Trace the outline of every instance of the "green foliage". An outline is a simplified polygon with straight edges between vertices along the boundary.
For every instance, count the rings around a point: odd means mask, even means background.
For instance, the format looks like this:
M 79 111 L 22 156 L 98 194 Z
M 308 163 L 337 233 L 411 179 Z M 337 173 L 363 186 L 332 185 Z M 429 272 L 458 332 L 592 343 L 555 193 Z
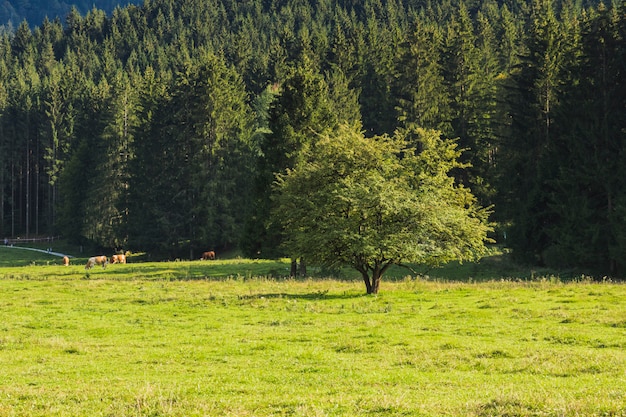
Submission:
M 285 248 L 294 257 L 302 257 L 308 261 L 330 267 L 351 266 L 362 274 L 368 293 L 377 293 L 381 277 L 390 266 L 396 264 L 415 263 L 436 265 L 455 259 L 475 259 L 483 253 L 487 233 L 490 229 L 487 223 L 488 212 L 478 206 L 469 190 L 455 184 L 449 173 L 452 169 L 462 167 L 457 161 L 460 154 L 454 143 L 441 140 L 437 132 L 420 130 L 398 133 L 393 137 L 365 138 L 357 126 L 342 125 L 338 131 L 324 134 L 306 154 L 306 159 L 285 174 L 278 177 L 276 222 L 282 225 L 286 232 Z
M 554 215 L 547 206 L 549 193 L 545 185 L 554 174 L 556 167 L 545 155 L 555 134 L 553 120 L 557 106 L 563 71 L 562 64 L 566 50 L 562 47 L 565 36 L 563 27 L 556 17 L 553 2 L 549 0 L 538 0 L 533 2 L 533 6 L 526 43 L 528 48 L 512 77 L 513 87 L 510 98 L 511 130 L 506 139 L 507 144 L 502 155 L 506 158 L 504 164 L 501 188 L 506 191 L 501 194 L 505 199 L 503 206 L 514 223 L 510 233 L 510 243 L 520 257 L 532 261 L 537 257 L 540 261 L 548 240 L 546 227 L 554 221 Z
M 561 106 L 555 117 L 555 121 L 559 129 L 559 135 L 553 140 L 549 149 L 550 162 L 558 166 L 558 170 L 550 184 L 554 189 L 550 197 L 551 210 L 558 216 L 548 230 L 550 240 L 547 251 L 550 263 L 562 266 L 583 265 L 593 271 L 614 274 L 623 270 L 625 249 L 622 223 L 624 212 L 624 165 L 617 156 L 623 156 L 625 151 L 623 126 L 626 122 L 623 109 L 626 104 L 626 96 L 623 78 L 616 69 L 623 58 L 625 52 L 617 46 L 624 40 L 618 29 L 620 19 L 615 13 L 601 6 L 598 10 L 592 10 L 584 20 L 581 28 L 583 41 L 573 42 L 579 58 L 568 63 L 567 67 L 568 73 Z M 584 246 L 578 242 L 587 242 Z
M 482 207 L 495 203 L 495 216 L 517 256 L 534 261 L 581 266 L 618 277 L 624 274 L 624 195 L 621 139 L 623 135 L 623 3 L 606 5 L 549 0 L 499 2 L 340 0 L 316 1 L 152 0 L 115 7 L 117 2 L 44 2 L 32 0 L 0 4 L 0 30 L 0 234 L 4 236 L 61 235 L 106 246 L 127 246 L 189 257 L 209 247 L 244 249 L 248 255 L 280 256 L 280 227 L 270 224 L 271 186 L 276 174 L 295 166 L 322 133 L 340 123 L 360 122 L 367 137 L 394 135 L 397 130 L 436 129 L 447 139 L 457 138 L 464 167 L 450 173 L 473 192 Z
M 209 53 L 196 66 L 188 62 L 174 79 L 175 84 L 165 96 L 169 98 L 167 103 L 158 105 L 150 130 L 136 140 L 134 147 L 133 170 L 130 195 L 131 205 L 129 224 L 130 242 L 134 245 L 179 256 L 186 251 L 191 258 L 194 250 L 203 250 L 207 246 L 236 244 L 246 213 L 243 199 L 248 193 L 252 150 L 250 142 L 251 114 L 246 102 L 244 88 L 238 76 L 217 57 Z M 168 195 L 161 200 L 158 195 Z
M 582 266 L 592 273 L 619 276 L 623 274 L 623 247 L 618 243 L 622 228 L 616 222 L 623 212 L 622 171 L 623 140 L 624 88 L 615 63 L 624 52 L 615 42 L 620 36 L 615 29 L 624 18 L 613 11 L 596 14 L 593 10 L 583 19 L 577 21 L 568 7 L 562 10 L 562 20 L 556 15 L 551 2 L 534 2 L 528 53 L 518 73 L 514 75 L 518 91 L 511 103 L 513 125 L 504 154 L 508 159 L 501 189 L 508 194 L 506 210 L 514 223 L 511 233 L 511 244 L 519 255 L 526 255 L 527 259 L 557 266 Z
M 446 134 L 451 133 L 450 116 L 450 100 L 448 92 L 445 87 L 441 62 L 442 29 L 434 22 L 426 21 L 417 17 L 413 23 L 412 31 L 407 38 L 400 61 L 400 72 L 396 90 L 398 101 L 399 120 L 404 128 L 413 125 L 424 128 L 438 130 Z
M 131 4 L 138 4 L 143 2 L 136 0 L 126 0 L 122 1 L 116 0 L 74 0 L 62 1 L 34 0 L 25 1 L 11 0 L 6 0 L 0 8 L 0 27 L 5 26 L 17 26 L 20 22 L 27 21 L 31 26 L 39 25 L 47 19 L 63 18 L 74 9 L 79 12 L 84 14 L 95 8 L 103 10 L 110 13 L 114 8 Z
M 315 132 L 322 132 L 337 126 L 340 111 L 330 99 L 327 83 L 322 75 L 316 71 L 311 61 L 304 54 L 302 65 L 290 68 L 283 83 L 279 87 L 279 91 L 269 109 L 268 132 L 262 136 L 259 146 L 260 154 L 254 194 L 255 206 L 252 215 L 260 225 L 248 229 L 246 251 L 249 256 L 259 253 L 269 257 L 281 255 L 279 247 L 281 226 L 275 223 L 267 225 L 272 207 L 271 196 L 271 188 L 276 174 L 291 168 L 298 164 L 311 146 L 315 139 Z M 335 91 L 340 92 L 339 86 Z M 354 116 L 346 113 L 347 117 Z

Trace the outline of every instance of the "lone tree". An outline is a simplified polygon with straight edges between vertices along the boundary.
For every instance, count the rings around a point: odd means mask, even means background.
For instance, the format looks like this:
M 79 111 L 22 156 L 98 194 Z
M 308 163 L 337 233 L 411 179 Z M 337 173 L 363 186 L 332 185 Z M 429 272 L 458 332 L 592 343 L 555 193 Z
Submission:
M 487 221 L 489 210 L 478 206 L 470 190 L 456 183 L 450 171 L 466 167 L 457 161 L 461 153 L 454 141 L 442 140 L 438 131 L 413 128 L 395 134 L 366 138 L 358 126 L 342 125 L 335 132 L 319 137 L 296 167 L 278 175 L 275 185 L 277 207 L 273 213 L 273 219 L 281 224 L 285 233 L 285 247 L 292 256 L 304 257 L 308 262 L 333 267 L 350 266 L 361 272 L 368 294 L 377 294 L 383 274 L 394 264 L 404 266 L 409 263 L 436 265 L 453 260 L 473 260 L 484 254 L 487 235 L 491 228 Z

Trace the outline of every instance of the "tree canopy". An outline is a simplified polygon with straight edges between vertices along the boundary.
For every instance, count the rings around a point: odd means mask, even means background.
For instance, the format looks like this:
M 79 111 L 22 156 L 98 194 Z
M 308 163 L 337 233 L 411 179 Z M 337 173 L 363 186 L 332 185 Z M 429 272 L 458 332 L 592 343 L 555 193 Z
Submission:
M 491 229 L 487 221 L 489 211 L 480 207 L 468 189 L 456 183 L 450 172 L 463 167 L 458 161 L 461 153 L 453 141 L 441 139 L 439 132 L 421 129 L 399 132 L 392 136 L 385 135 L 366 138 L 358 126 L 342 125 L 338 130 L 322 135 L 305 154 L 303 161 L 279 176 L 276 185 L 278 203 L 273 219 L 285 228 L 285 251 L 295 257 L 304 257 L 308 262 L 334 267 L 351 266 L 361 273 L 368 293 L 378 293 L 381 277 L 390 266 L 414 263 L 437 265 L 454 259 L 466 260 L 475 259 L 484 253 L 487 234 Z

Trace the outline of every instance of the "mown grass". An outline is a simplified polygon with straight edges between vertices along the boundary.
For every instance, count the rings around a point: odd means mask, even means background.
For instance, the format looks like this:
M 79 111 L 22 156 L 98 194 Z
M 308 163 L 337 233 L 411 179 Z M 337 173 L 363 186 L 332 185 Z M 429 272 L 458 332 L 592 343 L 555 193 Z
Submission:
M 384 281 L 379 296 L 366 296 L 361 281 L 348 279 L 281 279 L 271 271 L 287 267 L 287 262 L 238 260 L 180 262 L 116 265 L 85 272 L 82 265 L 61 266 L 35 262 L 34 266 L 0 267 L 0 416 L 488 416 L 626 416 L 626 286 L 617 283 L 582 280 L 564 283 L 557 279 L 451 282 L 409 278 Z

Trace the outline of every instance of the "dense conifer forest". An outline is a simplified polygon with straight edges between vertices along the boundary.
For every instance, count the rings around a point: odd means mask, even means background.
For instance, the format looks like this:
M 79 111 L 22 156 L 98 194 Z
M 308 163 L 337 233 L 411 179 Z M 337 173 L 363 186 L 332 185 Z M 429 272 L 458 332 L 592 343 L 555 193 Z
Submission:
M 22 21 L 26 21 L 30 26 L 37 26 L 46 18 L 52 20 L 65 17 L 74 7 L 81 13 L 86 13 L 94 8 L 103 10 L 110 14 L 116 7 L 123 6 L 130 4 L 140 4 L 142 0 L 73 0 L 63 1 L 56 0 L 52 1 L 48 0 L 5 0 L 0 3 L 0 31 L 5 30 L 10 31 L 19 25 Z
M 483 206 L 492 206 L 496 240 L 511 247 L 518 258 L 557 267 L 578 267 L 600 274 L 623 276 L 626 266 L 626 17 L 625 1 L 609 4 L 559 0 L 308 0 L 145 0 L 143 4 L 118 7 L 109 13 L 93 7 L 83 15 L 74 7 L 61 19 L 46 19 L 33 28 L 24 21 L 0 37 L 0 236 L 60 235 L 78 242 L 91 242 L 104 247 L 149 251 L 171 257 L 199 257 L 199 250 L 240 248 L 249 256 L 279 256 L 279 236 L 269 221 L 274 174 L 294 166 L 301 150 L 321 132 L 335 129 L 343 123 L 360 123 L 367 137 L 417 127 L 439 130 L 445 138 L 456 138 L 471 168 L 457 172 L 457 182 L 471 188 Z

